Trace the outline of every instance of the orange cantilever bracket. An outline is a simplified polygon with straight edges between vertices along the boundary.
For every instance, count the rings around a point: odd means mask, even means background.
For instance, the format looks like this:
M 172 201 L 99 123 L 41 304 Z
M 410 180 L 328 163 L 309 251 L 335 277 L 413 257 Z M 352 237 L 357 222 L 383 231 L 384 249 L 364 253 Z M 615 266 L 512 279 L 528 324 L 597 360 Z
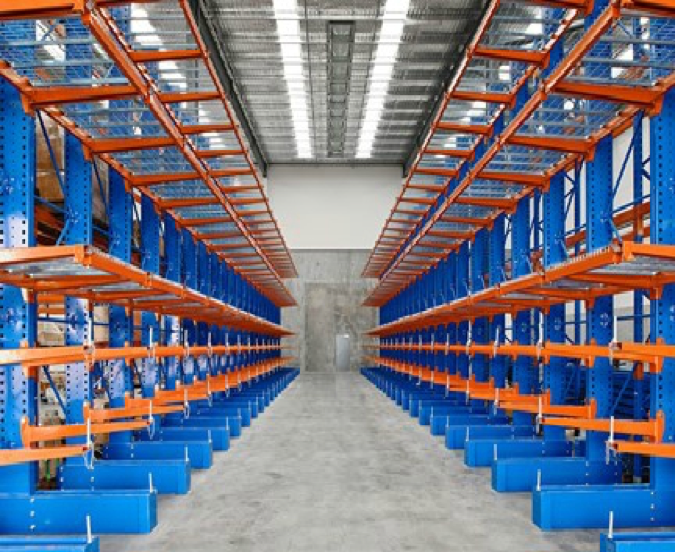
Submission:
M 554 405 L 544 402 L 540 406 L 538 400 L 534 401 L 523 401 L 523 402 L 506 400 L 499 406 L 504 409 L 552 416 L 560 416 L 561 418 L 594 419 L 596 412 L 596 407 L 594 401 L 587 405 Z M 545 399 L 548 396 L 544 395 Z
M 6 466 L 21 463 L 45 460 L 58 459 L 83 456 L 90 448 L 83 445 L 69 445 L 69 446 L 35 448 L 9 449 L 0 450 L 0 466 Z
M 72 424 L 45 426 L 32 426 L 26 423 L 22 424 L 22 443 L 27 446 L 33 443 L 60 440 L 66 438 L 84 436 L 88 434 L 105 434 L 123 431 L 127 431 L 145 428 L 151 423 L 147 420 L 122 422 L 104 423 L 91 423 L 89 428 L 87 423 L 81 424 Z
M 576 418 L 543 418 L 541 424 L 548 425 L 566 427 L 617 434 L 636 435 L 640 435 L 651 438 L 656 442 L 660 442 L 662 438 L 665 423 L 663 413 L 660 411 L 655 419 L 645 420 L 606 419 Z
M 611 443 L 611 447 L 618 453 L 636 454 L 664 458 L 675 458 L 675 444 L 671 443 L 656 443 L 645 441 L 634 441 L 618 440 Z
M 162 405 L 158 406 L 152 405 L 150 407 L 151 401 L 146 402 L 142 405 L 138 404 L 133 405 L 133 399 L 127 399 L 126 406 L 122 408 L 102 409 L 89 409 L 85 411 L 85 419 L 88 415 L 93 422 L 106 422 L 104 421 L 126 418 L 147 417 L 157 415 L 167 414 L 182 411 L 182 407 L 178 406 L 166 406 Z
M 476 381 L 474 375 L 469 379 L 459 378 L 459 380 L 452 382 L 447 386 L 449 390 L 453 391 L 464 392 L 472 396 L 474 392 L 494 391 L 494 381 L 492 380 L 485 382 Z

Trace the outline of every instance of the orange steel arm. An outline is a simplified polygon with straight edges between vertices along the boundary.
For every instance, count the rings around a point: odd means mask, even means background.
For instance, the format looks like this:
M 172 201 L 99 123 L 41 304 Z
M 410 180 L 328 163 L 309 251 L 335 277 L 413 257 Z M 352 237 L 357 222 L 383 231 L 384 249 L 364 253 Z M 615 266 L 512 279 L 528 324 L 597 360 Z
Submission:
M 5 466 L 29 462 L 76 457 L 81 456 L 90 450 L 88 446 L 71 445 L 67 446 L 49 447 L 38 448 L 4 449 L 0 449 L 0 466 Z

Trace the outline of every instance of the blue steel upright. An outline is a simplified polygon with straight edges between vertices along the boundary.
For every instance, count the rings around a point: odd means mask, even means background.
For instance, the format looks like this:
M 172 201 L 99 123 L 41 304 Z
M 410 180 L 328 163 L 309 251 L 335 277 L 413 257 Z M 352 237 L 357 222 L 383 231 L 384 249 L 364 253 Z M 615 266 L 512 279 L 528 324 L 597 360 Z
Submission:
M 533 512 L 535 522 L 544 529 L 607 527 L 611 511 L 615 527 L 671 526 L 675 524 L 675 512 L 670 506 L 675 500 L 675 459 L 653 458 L 650 463 L 651 480 L 649 484 L 603 485 L 560 487 L 545 487 L 534 495 Z M 672 187 L 675 180 L 675 162 L 671 153 L 675 137 L 675 94 L 672 90 L 665 95 L 661 112 L 650 120 L 650 159 L 652 244 L 675 245 L 675 206 L 673 202 Z M 662 372 L 651 377 L 651 416 L 660 411 L 664 413 L 666 422 L 663 442 L 672 442 L 675 438 L 675 361 L 665 358 Z M 651 342 L 661 339 L 667 344 L 675 344 L 675 326 L 671 314 L 675 306 L 675 286 L 669 284 L 663 288 L 660 298 L 651 301 Z M 605 408 L 602 386 L 603 371 L 592 383 L 597 387 L 593 391 L 600 399 L 598 408 Z M 600 327 L 592 330 L 600 332 L 604 329 L 600 319 Z M 591 444 L 599 453 L 600 444 Z
M 156 498 L 154 494 L 145 492 L 37 491 L 37 462 L 0 467 L 0 533 L 33 534 L 85 533 L 89 517 L 94 532 L 149 532 L 156 523 Z M 3 170 L 1 212 L 3 248 L 35 246 L 34 221 L 35 166 L 36 160 L 34 120 L 24 113 L 18 92 L 4 80 L 0 80 L 0 154 Z M 2 366 L 0 370 L 0 395 L 6 407 L 0 411 L 0 447 L 22 448 L 19 430 L 21 420 L 24 416 L 35 425 L 37 389 L 35 377 L 26 377 L 19 366 Z M 21 290 L 2 285 L 2 307 L 0 321 L 5 338 L 2 347 L 36 346 L 36 304 L 25 303 Z M 72 400 L 67 415 L 70 419 L 81 414 L 82 401 L 89 396 L 89 375 L 77 365 L 71 368 L 78 380 L 70 383 L 68 393 Z M 89 221 L 81 216 L 91 196 L 83 192 L 81 202 L 67 199 L 67 207 L 72 210 L 70 226 L 66 230 L 74 242 L 76 235 L 84 239 L 90 238 Z M 68 331 L 70 340 L 84 339 L 85 316 L 80 305 L 71 303 L 69 307 L 73 325 Z M 77 151 L 70 150 L 67 161 L 74 172 L 86 178 L 84 165 Z M 13 23 L 24 32 L 27 40 L 35 40 L 35 22 Z M 68 189 L 75 188 L 75 181 Z

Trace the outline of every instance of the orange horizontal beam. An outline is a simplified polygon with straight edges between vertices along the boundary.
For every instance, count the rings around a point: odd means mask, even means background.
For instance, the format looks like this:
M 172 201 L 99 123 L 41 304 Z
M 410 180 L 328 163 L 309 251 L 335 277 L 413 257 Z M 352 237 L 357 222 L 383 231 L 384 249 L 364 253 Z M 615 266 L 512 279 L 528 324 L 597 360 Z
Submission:
M 82 445 L 70 445 L 66 446 L 49 447 L 35 448 L 9 449 L 0 450 L 0 466 L 7 466 L 22 463 L 82 456 L 89 450 L 89 447 Z
M 202 233 L 197 233 L 193 234 L 193 237 L 198 240 L 228 239 L 233 238 L 238 238 L 243 236 L 240 232 L 234 232 L 230 231 L 228 232 L 224 232 Z
M 183 49 L 185 50 L 145 51 L 132 51 L 129 55 L 132 60 L 138 63 L 156 62 L 165 61 L 173 61 L 197 59 L 201 58 L 201 51 L 197 49 L 193 50 Z
M 146 428 L 150 424 L 149 420 L 143 420 L 141 421 L 102 423 L 91 423 L 89 429 L 87 424 L 72 424 L 45 426 L 24 426 L 22 429 L 22 438 L 24 445 L 40 442 L 53 441 L 71 437 L 86 436 L 90 431 L 92 435 L 105 434 Z
M 500 181 L 524 185 L 532 187 L 543 188 L 548 186 L 549 182 L 549 178 L 542 175 L 537 175 L 518 173 L 491 171 L 482 171 L 477 177 L 481 179 L 488 180 Z
M 435 198 L 429 197 L 401 197 L 398 202 L 405 203 L 424 205 L 431 205 L 435 202 Z M 417 211 L 408 214 L 422 215 L 425 213 L 421 212 L 415 212 Z M 395 212 L 399 212 L 403 213 L 404 211 L 397 208 Z
M 242 218 L 247 218 L 255 216 L 266 215 L 270 215 L 269 211 L 265 210 L 249 210 L 245 211 L 238 211 L 239 217 Z
M 542 418 L 541 423 L 547 425 L 575 428 L 608 433 L 613 430 L 615 434 L 640 435 L 647 436 L 659 440 L 662 438 L 664 422 L 662 415 L 655 419 L 647 421 L 635 420 L 615 419 L 561 418 Z
M 441 217 L 441 221 L 459 224 L 465 224 L 473 226 L 489 226 L 492 222 L 490 220 L 481 218 L 463 217 L 454 217 L 445 215 Z
M 475 205 L 480 206 L 500 208 L 500 209 L 509 210 L 514 208 L 516 203 L 514 200 L 506 198 L 469 197 L 461 197 L 461 196 L 455 199 L 455 204 Z
M 24 0 L 0 0 L 0 20 L 47 18 L 85 13 L 86 0 L 32 0 L 28 1 Z
M 224 251 L 222 250 L 240 249 L 244 248 L 249 247 L 248 243 L 242 242 L 240 243 L 218 244 L 213 245 L 212 248 L 215 250 L 217 250 Z
M 187 103 L 215 100 L 219 100 L 220 96 L 218 92 L 172 92 L 170 93 L 163 93 L 158 95 L 161 102 L 166 104 L 175 103 Z
M 508 139 L 508 143 L 512 145 L 523 146 L 538 149 L 545 149 L 553 151 L 558 151 L 566 153 L 585 154 L 590 150 L 590 144 L 584 140 L 567 138 L 528 136 L 523 136 L 513 135 Z
M 606 101 L 631 104 L 643 107 L 653 107 L 662 95 L 662 91 L 640 87 L 635 87 L 615 85 L 598 85 L 582 83 L 561 81 L 555 86 L 554 92 L 589 99 L 597 99 Z
M 445 186 L 439 185 L 414 184 L 410 184 L 406 187 L 409 189 L 414 189 L 432 192 L 440 193 L 445 190 Z
M 204 198 L 183 198 L 164 200 L 157 201 L 158 205 L 163 209 L 170 209 L 174 208 L 195 206 L 210 205 L 221 204 L 215 197 L 206 197 Z
M 205 218 L 183 219 L 177 219 L 177 222 L 183 227 L 189 227 L 200 226 L 223 223 L 227 223 L 232 221 L 231 217 L 203 217 Z
M 245 154 L 244 150 L 232 150 L 222 149 L 220 150 L 200 150 L 196 152 L 197 156 L 202 159 L 205 159 L 219 157 L 236 156 Z
M 469 232 L 454 231 L 444 230 L 431 230 L 426 234 L 430 236 L 441 237 L 452 239 L 465 240 L 473 238 L 473 233 Z
M 106 86 L 88 87 L 69 87 L 65 86 L 59 87 L 31 88 L 25 92 L 29 104 L 34 107 L 72 103 L 84 103 L 111 100 L 128 99 L 139 95 L 135 87 L 128 85 L 104 85 Z
M 190 135 L 219 132 L 226 132 L 234 130 L 234 126 L 230 123 L 215 123 L 213 124 L 189 125 L 181 125 L 179 129 L 183 134 Z
M 456 244 L 447 243 L 443 242 L 432 242 L 434 241 L 425 242 L 421 241 L 418 245 L 421 247 L 426 247 L 437 248 L 446 250 L 455 248 Z
M 504 104 L 510 104 L 514 97 L 510 94 L 490 92 L 476 92 L 454 91 L 451 95 L 451 97 L 458 100 L 471 101 L 477 101 L 489 103 Z
M 167 183 L 185 181 L 196 180 L 200 179 L 199 173 L 193 172 L 189 173 L 160 174 L 140 175 L 132 177 L 128 181 L 135 186 L 148 186 Z M 252 168 L 246 168 L 228 169 L 214 170 L 210 172 L 211 176 L 215 178 L 223 178 L 227 177 L 248 175 L 253 173 Z
M 627 441 L 621 440 L 611 443 L 612 448 L 618 453 L 629 454 L 636 454 L 640 455 L 664 458 L 675 458 L 675 444 L 671 443 L 655 443 L 643 441 Z
M 431 168 L 419 167 L 414 170 L 415 174 L 448 177 L 454 178 L 453 177 L 457 176 L 458 172 L 456 169 L 440 168 Z
M 433 155 L 437 155 L 449 157 L 454 157 L 466 159 L 472 159 L 474 155 L 473 150 L 449 149 L 438 149 L 428 148 L 423 152 L 426 154 Z
M 524 50 L 516 50 L 492 48 L 479 45 L 473 50 L 473 54 L 479 57 L 502 60 L 509 61 L 517 61 L 539 65 L 543 65 L 548 56 L 545 52 Z
M 441 130 L 469 134 L 476 134 L 486 136 L 492 135 L 492 127 L 487 125 L 482 125 L 462 124 L 444 121 L 436 123 L 436 129 Z
M 252 185 L 250 186 L 220 186 L 220 190 L 226 195 L 230 195 L 235 193 L 246 192 L 251 192 L 253 191 L 260 192 L 260 187 Z
M 98 154 L 115 153 L 129 151 L 137 151 L 147 149 L 154 149 L 174 146 L 175 143 L 171 137 L 136 137 L 132 138 L 116 138 L 90 141 L 87 146 L 93 154 Z
M 646 11 L 661 15 L 670 16 L 675 15 L 675 7 L 673 4 L 672 0 L 621 0 L 622 7 L 629 9 L 633 9 Z

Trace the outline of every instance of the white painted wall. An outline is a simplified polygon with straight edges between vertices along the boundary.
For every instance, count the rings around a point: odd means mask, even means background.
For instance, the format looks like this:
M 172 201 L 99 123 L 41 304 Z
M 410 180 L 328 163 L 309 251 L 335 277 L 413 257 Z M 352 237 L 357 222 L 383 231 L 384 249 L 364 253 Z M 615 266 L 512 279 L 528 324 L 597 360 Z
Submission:
M 282 232 L 290 249 L 372 249 L 402 185 L 401 166 L 354 167 L 285 165 L 270 167 L 267 182 L 267 190 L 273 212 L 280 224 Z

